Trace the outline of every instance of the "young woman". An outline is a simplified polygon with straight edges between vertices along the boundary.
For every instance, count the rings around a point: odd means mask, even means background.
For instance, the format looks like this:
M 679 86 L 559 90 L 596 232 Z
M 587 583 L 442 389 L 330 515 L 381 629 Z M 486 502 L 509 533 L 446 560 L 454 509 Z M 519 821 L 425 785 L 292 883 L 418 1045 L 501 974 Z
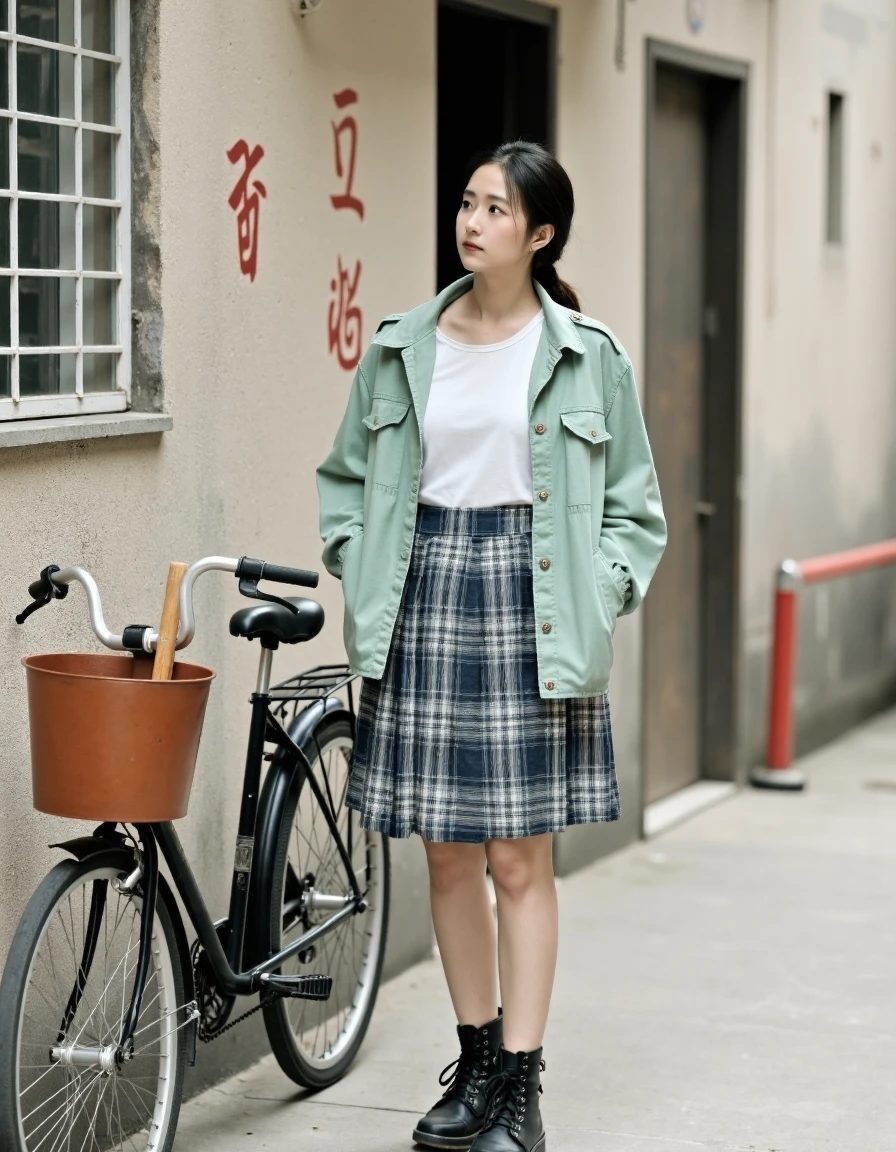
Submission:
M 615 820 L 619 809 L 607 692 L 616 619 L 640 603 L 665 546 L 665 522 L 630 361 L 612 332 L 578 312 L 578 300 L 554 269 L 570 234 L 574 203 L 569 177 L 549 152 L 534 143 L 504 144 L 472 164 L 456 221 L 457 247 L 468 275 L 422 306 L 384 321 L 359 367 L 332 451 L 318 469 L 324 565 L 344 583 L 344 640 L 353 670 L 363 676 L 348 798 L 365 828 L 423 839 L 429 866 L 433 923 L 458 1026 L 460 1053 L 444 1094 L 413 1131 L 422 1146 L 478 1152 L 545 1152 L 539 1103 L 542 1048 L 557 954 L 557 906 L 552 863 L 552 834 L 573 824 Z M 497 898 L 497 932 L 485 882 L 489 869 Z

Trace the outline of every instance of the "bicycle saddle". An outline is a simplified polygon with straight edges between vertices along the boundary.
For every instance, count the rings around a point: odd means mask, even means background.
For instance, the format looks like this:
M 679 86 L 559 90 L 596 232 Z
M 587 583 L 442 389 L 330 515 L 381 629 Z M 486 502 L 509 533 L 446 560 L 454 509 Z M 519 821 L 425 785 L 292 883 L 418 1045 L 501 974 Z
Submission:
M 261 638 L 262 646 L 276 648 L 278 643 L 292 644 L 311 639 L 321 631 L 324 623 L 324 610 L 320 604 L 308 598 L 290 597 L 289 600 L 299 611 L 294 613 L 280 604 L 265 602 L 239 610 L 232 615 L 229 626 L 230 634 L 250 639 Z

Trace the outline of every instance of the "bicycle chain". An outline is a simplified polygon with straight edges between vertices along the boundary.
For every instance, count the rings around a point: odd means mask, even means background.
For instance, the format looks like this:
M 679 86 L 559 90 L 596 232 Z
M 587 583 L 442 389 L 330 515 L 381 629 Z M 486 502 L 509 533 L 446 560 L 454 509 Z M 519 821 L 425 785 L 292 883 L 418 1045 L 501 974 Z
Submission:
M 199 1036 L 200 1041 L 205 1044 L 209 1044 L 220 1038 L 228 1031 L 259 1011 L 264 1007 L 278 999 L 277 995 L 273 995 L 261 998 L 259 1004 L 249 1010 L 228 1023 L 216 1033 L 211 1036 Z

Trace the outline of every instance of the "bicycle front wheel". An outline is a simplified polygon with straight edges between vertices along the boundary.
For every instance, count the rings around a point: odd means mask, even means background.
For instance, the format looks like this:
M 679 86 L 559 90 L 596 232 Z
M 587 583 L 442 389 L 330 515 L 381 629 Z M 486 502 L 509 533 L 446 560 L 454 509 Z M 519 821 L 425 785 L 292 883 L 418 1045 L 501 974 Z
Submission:
M 151 959 L 130 1060 L 116 1059 L 116 1051 L 130 1003 L 139 950 L 142 901 L 139 892 L 118 891 L 112 886 L 134 867 L 133 855 L 112 849 L 79 862 L 63 861 L 49 872 L 28 903 L 12 943 L 0 987 L 0 1147 L 6 1152 L 57 1152 L 80 1149 L 102 1152 L 171 1152 L 179 1110 L 186 1051 L 183 974 L 170 911 L 160 890 L 153 927 Z
M 282 966 L 283 975 L 318 972 L 333 977 L 332 993 L 328 1002 L 284 998 L 264 1007 L 264 1019 L 272 1049 L 284 1073 L 301 1086 L 319 1090 L 342 1078 L 358 1052 L 371 1019 L 381 975 L 386 942 L 390 887 L 388 841 L 383 835 L 359 829 L 358 814 L 345 806 L 352 738 L 348 721 L 323 722 L 316 730 L 316 746 L 309 758 L 323 794 L 331 799 L 337 827 L 366 900 L 366 909 L 346 919 L 305 952 L 300 952 Z M 282 811 L 273 876 L 270 949 L 271 955 L 331 915 L 352 892 L 337 844 L 302 773 L 298 772 Z

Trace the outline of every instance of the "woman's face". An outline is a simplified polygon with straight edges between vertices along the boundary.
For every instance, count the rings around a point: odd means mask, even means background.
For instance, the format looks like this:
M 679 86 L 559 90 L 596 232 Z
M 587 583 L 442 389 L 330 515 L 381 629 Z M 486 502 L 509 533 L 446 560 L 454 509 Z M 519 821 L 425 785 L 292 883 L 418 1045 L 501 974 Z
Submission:
M 463 267 L 470 272 L 490 272 L 514 269 L 525 270 L 536 250 L 548 243 L 553 235 L 553 226 L 543 226 L 530 235 L 528 224 L 521 212 L 513 213 L 508 197 L 502 168 L 497 164 L 486 164 L 476 170 L 463 194 L 462 203 L 456 219 L 456 242 Z

